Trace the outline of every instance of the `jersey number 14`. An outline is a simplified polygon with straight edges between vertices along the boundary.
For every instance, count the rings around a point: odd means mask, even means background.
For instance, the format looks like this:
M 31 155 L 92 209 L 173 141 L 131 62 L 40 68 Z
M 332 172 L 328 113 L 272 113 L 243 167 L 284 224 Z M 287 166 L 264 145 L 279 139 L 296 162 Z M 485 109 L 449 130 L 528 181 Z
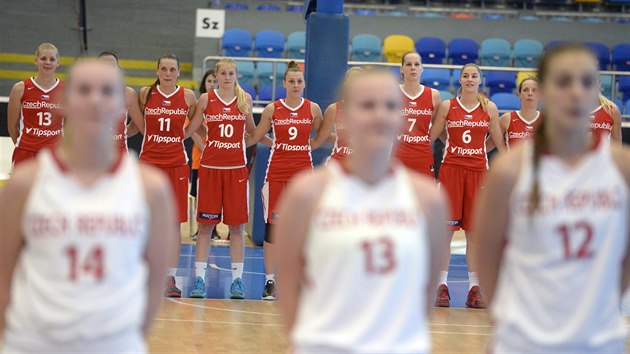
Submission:
M 83 278 L 90 277 L 97 281 L 101 281 L 105 277 L 104 254 L 103 250 L 100 245 L 96 245 L 88 252 L 84 255 L 80 254 L 79 248 L 75 245 L 70 245 L 65 250 L 65 254 L 68 259 L 68 278 L 72 281 L 77 281 L 79 277 Z

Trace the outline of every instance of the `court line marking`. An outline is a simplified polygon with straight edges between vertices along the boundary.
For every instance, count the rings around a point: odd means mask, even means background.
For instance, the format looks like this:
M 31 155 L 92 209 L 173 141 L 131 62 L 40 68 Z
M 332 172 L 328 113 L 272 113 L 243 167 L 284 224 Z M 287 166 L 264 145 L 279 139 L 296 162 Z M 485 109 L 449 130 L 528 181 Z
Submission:
M 254 311 L 238 310 L 221 308 L 201 305 L 191 304 L 177 300 L 173 299 L 165 299 L 171 302 L 183 305 L 188 306 L 199 308 L 203 308 L 207 309 L 223 311 L 230 312 L 242 313 L 247 314 L 263 315 L 276 316 L 281 316 L 280 314 L 276 313 L 256 312 Z M 262 301 L 260 300 L 253 300 L 256 301 Z M 244 300 L 240 300 L 238 301 L 242 301 Z
M 220 267 L 217 265 L 213 263 L 210 263 L 209 266 L 214 269 L 219 270 L 231 272 L 233 270 L 229 269 Z M 243 271 L 244 274 L 263 275 L 265 275 L 265 273 Z
M 268 326 L 281 327 L 285 325 L 281 324 L 263 323 L 240 322 L 219 321 L 207 320 L 197 320 L 179 319 L 159 318 L 154 319 L 157 321 L 181 322 L 204 323 L 226 324 L 233 325 L 243 325 L 264 326 Z

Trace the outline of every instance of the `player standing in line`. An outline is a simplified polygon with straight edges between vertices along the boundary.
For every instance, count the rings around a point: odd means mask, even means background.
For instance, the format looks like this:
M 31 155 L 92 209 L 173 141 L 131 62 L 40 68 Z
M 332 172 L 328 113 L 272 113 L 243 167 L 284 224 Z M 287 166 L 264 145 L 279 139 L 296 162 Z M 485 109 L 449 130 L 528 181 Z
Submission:
M 481 72 L 477 64 L 467 64 L 462 67 L 460 78 L 461 87 L 458 97 L 445 101 L 441 103 L 430 131 L 431 144 L 446 131 L 447 138 L 445 143 L 444 154 L 438 177 L 440 185 L 448 194 L 452 211 L 449 222 L 453 230 L 465 229 L 467 243 L 466 252 L 469 271 L 469 290 L 466 305 L 472 308 L 485 308 L 485 303 L 481 296 L 476 270 L 476 263 L 474 258 L 476 243 L 469 233 L 472 222 L 473 208 L 478 192 L 481 188 L 484 176 L 488 168 L 486 141 L 487 134 L 501 153 L 505 150 L 505 142 L 501 132 L 498 109 L 495 104 L 478 93 L 481 82 Z M 450 296 L 447 281 L 450 254 L 444 260 L 440 274 L 439 285 L 436 306 L 443 307 L 450 307 Z
M 539 125 L 543 118 L 538 110 L 539 93 L 538 80 L 533 77 L 529 77 L 522 80 L 518 87 L 519 94 L 521 101 L 521 109 L 518 111 L 514 111 L 503 114 L 500 118 L 501 129 L 506 140 L 508 147 L 512 147 L 521 142 L 532 137 L 534 133 L 534 129 Z
M 144 112 L 144 137 L 139 159 L 160 168 L 169 178 L 177 204 L 176 212 L 180 223 L 186 222 L 188 218 L 188 184 L 190 173 L 187 155 L 184 146 L 184 140 L 192 135 L 196 130 L 185 128 L 186 122 L 194 114 L 196 99 L 194 92 L 176 85 L 180 72 L 178 58 L 174 55 L 162 55 L 158 60 L 156 73 L 158 77 L 153 85 L 141 88 L 140 93 L 140 102 Z M 180 249 L 174 247 L 166 283 L 165 295 L 169 297 L 181 297 L 181 291 L 176 285 L 175 278 Z M 172 231 L 180 244 L 181 238 L 180 224 Z
M 392 159 L 392 148 L 403 126 L 400 114 L 402 101 L 396 78 L 389 72 L 368 71 L 353 76 L 345 86 L 343 96 L 345 118 L 354 151 L 346 161 L 333 161 L 313 174 L 299 176 L 291 182 L 280 208 L 281 217 L 274 230 L 278 243 L 278 255 L 280 308 L 296 353 L 342 353 L 367 352 L 390 353 L 426 353 L 430 351 L 430 336 L 428 332 L 428 319 L 432 306 L 438 271 L 447 247 L 447 203 L 432 180 L 405 168 Z
M 135 90 L 128 86 L 125 88 L 126 108 L 127 108 L 123 114 L 121 114 L 121 118 L 112 129 L 113 129 L 112 135 L 117 144 L 122 150 L 127 151 L 127 139 L 135 135 L 140 131 L 144 131 L 144 118 L 141 110 L 139 104 L 138 96 Z M 120 68 L 117 54 L 110 51 L 105 51 L 99 54 L 98 59 Z M 131 117 L 131 122 L 127 125 L 127 118 Z
M 545 117 L 531 139 L 497 159 L 487 179 L 486 188 L 481 194 L 473 228 L 478 245 L 476 249 L 482 288 L 491 306 L 496 326 L 492 352 L 563 353 L 625 353 L 627 348 L 625 322 L 620 312 L 621 297 L 630 279 L 630 257 L 628 228 L 630 171 L 630 150 L 597 135 L 588 134 L 592 103 L 598 96 L 597 78 L 598 64 L 595 55 L 584 46 L 566 45 L 548 50 L 539 61 L 538 75 Z
M 435 179 L 434 160 L 431 142 L 429 138 L 429 130 L 441 101 L 438 91 L 420 84 L 420 77 L 423 71 L 421 55 L 414 51 L 407 53 L 402 57 L 401 72 L 403 83 L 400 88 L 403 98 L 402 114 L 405 125 L 403 132 L 398 135 L 398 145 L 395 151 L 395 155 L 406 167 Z
M 194 131 L 204 123 L 207 130 L 207 138 L 200 162 L 197 205 L 197 221 L 199 225 L 195 256 L 195 282 L 189 296 L 193 298 L 204 298 L 206 294 L 205 278 L 212 231 L 222 220 L 230 230 L 230 250 L 232 262 L 232 282 L 229 295 L 233 299 L 244 299 L 244 286 L 242 281 L 244 252 L 244 224 L 248 223 L 249 211 L 249 172 L 247 168 L 245 136 L 254 132 L 256 127 L 253 118 L 253 102 L 251 96 L 242 89 L 237 80 L 237 65 L 233 59 L 221 59 L 216 63 L 215 71 L 218 82 L 218 89 L 213 89 L 200 96 L 195 114 L 189 128 Z
M 109 127 L 117 121 L 125 107 L 125 90 L 121 71 L 96 60 L 77 63 L 70 70 L 63 98 L 66 130 L 61 144 L 41 151 L 37 157 L 16 167 L 11 179 L 0 194 L 0 250 L 0 333 L 4 333 L 2 353 L 21 353 L 142 353 L 146 352 L 145 339 L 162 300 L 162 288 L 170 247 L 175 247 L 170 230 L 175 229 L 174 202 L 167 181 L 156 168 L 138 163 L 136 157 L 121 152 L 112 141 Z
M 263 111 L 260 122 L 253 134 L 247 138 L 247 146 L 252 145 L 262 139 L 269 130 L 273 129 L 273 141 L 262 194 L 265 222 L 267 226 L 264 245 L 264 256 L 266 277 L 264 290 L 262 298 L 266 300 L 276 300 L 275 279 L 275 261 L 270 230 L 270 225 L 275 224 L 280 216 L 277 204 L 283 193 L 288 182 L 297 174 L 304 171 L 312 171 L 313 167 L 311 151 L 320 147 L 330 135 L 332 126 L 322 130 L 322 113 L 319 105 L 302 97 L 305 86 L 305 82 L 303 73 L 295 62 L 291 61 L 284 75 L 283 84 L 287 92 L 287 97 L 268 104 Z M 311 135 L 313 131 L 317 132 L 316 138 L 311 139 Z
M 596 99 L 598 103 L 598 107 L 591 112 L 591 120 L 589 124 L 590 131 L 595 134 L 598 134 L 610 139 L 618 144 L 622 144 L 621 114 L 616 104 L 608 99 L 600 93 Z
M 328 141 L 334 144 L 331 154 L 327 162 L 333 159 L 340 161 L 345 161 L 352 152 L 351 145 L 346 132 L 346 125 L 343 118 L 343 105 L 341 100 L 329 105 L 324 113 L 322 126 L 332 126 L 333 130 Z M 344 81 L 349 79 L 354 74 L 362 72 L 364 68 L 358 67 L 351 67 L 346 73 Z
M 54 76 L 59 64 L 59 54 L 57 48 L 51 43 L 41 43 L 35 53 L 35 63 L 38 71 L 37 75 L 17 83 L 12 87 L 9 98 L 7 117 L 8 132 L 15 146 L 12 157 L 13 166 L 23 161 L 34 157 L 42 148 L 53 146 L 61 136 L 63 129 L 63 113 L 61 105 L 63 89 L 62 81 Z

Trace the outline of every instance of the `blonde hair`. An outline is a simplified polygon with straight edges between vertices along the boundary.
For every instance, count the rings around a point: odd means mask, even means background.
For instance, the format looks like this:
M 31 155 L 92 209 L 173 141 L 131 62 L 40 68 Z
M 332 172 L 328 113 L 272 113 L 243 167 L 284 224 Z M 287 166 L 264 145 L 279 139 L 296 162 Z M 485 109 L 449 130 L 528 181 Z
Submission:
M 612 115 L 616 104 L 601 94 L 599 94 L 599 102 L 601 106 L 608 114 Z
M 354 75 L 347 76 L 342 86 L 341 99 L 344 103 L 347 102 L 347 98 L 349 97 L 349 93 L 354 82 L 358 79 L 375 76 L 383 76 L 391 78 L 395 81 L 397 81 L 391 71 L 389 70 L 377 67 L 369 66 L 370 67 L 365 67 L 355 71 Z
M 35 55 L 38 56 L 39 56 L 41 51 L 46 50 L 54 50 L 55 52 L 55 57 L 58 58 L 59 54 L 59 52 L 56 46 L 50 43 L 44 42 L 46 43 L 41 43 L 36 50 Z
M 237 106 L 240 111 L 245 114 L 250 114 L 250 107 L 247 98 L 247 94 L 242 88 L 238 82 L 238 80 L 235 80 L 234 89 L 234 93 L 237 98 Z M 229 58 L 223 58 L 218 61 L 215 66 L 215 73 L 218 73 L 221 66 L 226 65 L 232 65 L 238 73 L 237 64 L 233 59 Z
M 487 111 L 488 102 L 489 102 L 488 98 L 479 93 L 477 95 L 477 99 L 483 111 Z M 468 67 L 474 67 L 478 72 L 481 78 L 481 70 L 479 66 L 473 63 L 469 63 L 464 65 L 461 69 L 459 78 L 461 79 L 464 69 Z M 461 95 L 462 91 L 461 85 L 457 92 L 458 96 Z

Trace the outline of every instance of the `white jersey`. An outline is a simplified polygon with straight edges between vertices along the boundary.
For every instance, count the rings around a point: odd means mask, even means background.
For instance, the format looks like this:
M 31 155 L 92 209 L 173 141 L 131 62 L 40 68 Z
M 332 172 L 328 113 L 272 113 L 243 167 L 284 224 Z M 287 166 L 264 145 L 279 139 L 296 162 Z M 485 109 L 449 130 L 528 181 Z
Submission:
M 142 331 L 146 310 L 148 268 L 144 258 L 150 214 L 137 162 L 134 157 L 123 154 L 116 166 L 93 185 L 88 187 L 79 184 L 75 178 L 65 170 L 52 151 L 44 149 L 38 156 L 38 172 L 25 205 L 21 226 L 24 243 L 13 275 L 10 304 L 7 313 L 4 352 L 109 352 L 142 352 L 146 350 Z
M 395 168 L 393 173 L 375 185 L 369 185 L 344 171 L 338 162 L 330 161 L 327 168 L 330 175 L 312 219 L 303 252 L 305 260 L 305 282 L 301 291 L 298 312 L 292 335 L 292 339 L 298 353 L 314 352 L 355 353 L 375 352 L 390 353 L 421 353 L 430 351 L 426 306 L 426 291 L 429 280 L 429 244 L 426 221 L 417 205 L 416 194 L 406 170 L 402 167 Z
M 575 167 L 568 167 L 557 157 L 545 155 L 541 157 L 538 178 L 541 194 L 538 211 L 533 215 L 528 212 L 529 200 L 533 181 L 532 164 L 533 143 L 529 141 L 525 142 L 525 154 L 520 174 L 510 201 L 510 222 L 495 301 L 492 310 L 496 323 L 495 352 L 541 352 L 550 353 L 569 352 L 596 353 L 625 352 L 625 323 L 620 311 L 620 289 L 622 266 L 627 247 L 629 200 L 627 184 L 612 158 L 608 141 L 602 138 L 597 147 Z

